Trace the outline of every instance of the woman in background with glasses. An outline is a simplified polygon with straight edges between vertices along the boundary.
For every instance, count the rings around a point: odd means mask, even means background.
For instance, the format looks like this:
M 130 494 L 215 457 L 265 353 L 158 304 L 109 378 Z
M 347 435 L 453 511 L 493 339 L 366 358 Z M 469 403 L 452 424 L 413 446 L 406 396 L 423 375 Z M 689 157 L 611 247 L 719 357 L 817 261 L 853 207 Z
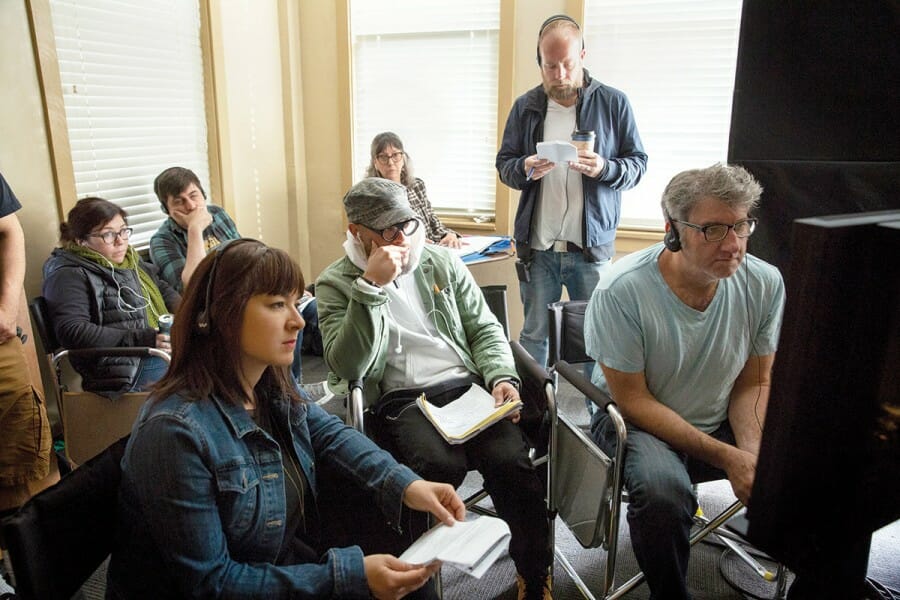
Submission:
M 181 299 L 180 294 L 159 278 L 156 267 L 142 260 L 129 242 L 133 230 L 127 225 L 127 213 L 116 204 L 100 198 L 88 197 L 78 201 L 60 227 L 60 247 L 53 250 L 43 269 L 43 294 L 48 307 L 50 323 L 60 344 L 67 349 L 109 347 L 154 347 L 169 352 L 169 334 L 158 332 L 159 316 L 175 311 Z M 159 357 L 102 357 L 88 360 L 72 358 L 72 364 L 83 378 L 82 387 L 87 391 L 111 394 L 143 390 L 163 376 L 167 363 Z
M 430 242 L 453 248 L 460 248 L 461 242 L 457 233 L 445 227 L 434 213 L 427 196 L 424 181 L 413 176 L 410 156 L 404 152 L 402 141 L 394 132 L 384 132 L 376 135 L 371 144 L 370 163 L 366 171 L 366 177 L 382 177 L 406 186 L 410 205 L 421 218 L 426 227 L 426 236 Z

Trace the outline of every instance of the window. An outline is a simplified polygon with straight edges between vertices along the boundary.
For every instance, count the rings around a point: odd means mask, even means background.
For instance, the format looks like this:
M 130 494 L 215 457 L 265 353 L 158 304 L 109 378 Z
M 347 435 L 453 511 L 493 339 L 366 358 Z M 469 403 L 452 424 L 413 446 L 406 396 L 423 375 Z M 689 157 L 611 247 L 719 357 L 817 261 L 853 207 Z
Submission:
M 157 174 L 171 165 L 190 167 L 207 185 L 209 174 L 200 31 L 199 5 L 196 0 L 170 0 L 156 3 L 139 0 L 51 0 L 50 4 L 76 185 L 77 197 L 100 196 L 121 205 L 129 214 L 129 225 L 135 229 L 131 244 L 144 247 L 165 217 L 151 186 Z
M 363 177 L 369 162 L 370 143 L 376 134 L 383 131 L 392 131 L 398 134 L 413 162 L 414 173 L 425 181 L 430 200 L 438 213 L 472 217 L 493 215 L 496 191 L 495 157 L 497 144 L 497 106 L 500 0 L 399 0 L 388 4 L 361 0 L 350 0 L 353 84 L 353 180 Z
M 663 223 L 659 202 L 666 183 L 679 171 L 727 161 L 727 154 L 741 9 L 741 0 L 657 0 L 638 2 L 631 0 L 586 0 L 584 26 L 587 53 L 585 63 L 594 78 L 625 92 L 632 104 L 643 143 L 649 158 L 647 171 L 638 186 L 623 194 L 622 226 L 661 227 Z

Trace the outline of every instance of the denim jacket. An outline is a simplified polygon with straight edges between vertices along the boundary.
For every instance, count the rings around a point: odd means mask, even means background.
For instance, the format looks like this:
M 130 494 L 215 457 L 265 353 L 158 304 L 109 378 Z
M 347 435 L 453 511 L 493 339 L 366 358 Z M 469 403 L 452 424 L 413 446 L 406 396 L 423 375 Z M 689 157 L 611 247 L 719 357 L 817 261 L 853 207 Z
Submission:
M 133 428 L 122 463 L 123 470 L 118 509 L 118 535 L 108 574 L 107 598 L 369 598 L 361 550 L 358 546 L 328 549 L 316 563 L 279 566 L 274 564 L 283 541 L 286 515 L 282 457 L 278 444 L 252 420 L 246 410 L 213 396 L 195 402 L 176 395 L 145 404 Z M 391 525 L 399 522 L 404 489 L 418 477 L 366 438 L 314 404 L 291 404 L 277 394 L 269 393 L 267 397 L 274 422 L 289 423 L 296 453 L 315 496 L 317 459 L 335 463 L 369 489 Z

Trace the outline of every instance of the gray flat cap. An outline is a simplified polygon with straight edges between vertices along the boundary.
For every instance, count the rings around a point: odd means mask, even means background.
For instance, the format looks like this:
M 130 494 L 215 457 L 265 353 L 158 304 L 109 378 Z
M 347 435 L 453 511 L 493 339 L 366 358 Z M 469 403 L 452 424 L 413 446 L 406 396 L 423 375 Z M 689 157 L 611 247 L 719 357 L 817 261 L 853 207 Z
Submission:
M 364 179 L 352 186 L 343 199 L 345 209 L 349 223 L 361 224 L 375 230 L 382 230 L 396 224 L 419 218 L 410 206 L 405 186 L 387 179 L 373 177 Z

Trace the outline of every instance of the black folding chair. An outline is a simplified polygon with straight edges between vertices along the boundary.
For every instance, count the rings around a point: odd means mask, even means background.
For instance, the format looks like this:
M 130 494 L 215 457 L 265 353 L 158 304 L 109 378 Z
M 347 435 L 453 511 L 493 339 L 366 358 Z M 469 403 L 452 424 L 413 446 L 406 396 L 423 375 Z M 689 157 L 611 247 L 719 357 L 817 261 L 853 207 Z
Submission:
M 115 536 L 117 495 L 121 479 L 120 463 L 127 441 L 125 437 L 65 476 L 56 484 L 33 497 L 1 524 L 12 567 L 16 594 L 25 600 L 69 600 L 90 577 L 111 552 Z

